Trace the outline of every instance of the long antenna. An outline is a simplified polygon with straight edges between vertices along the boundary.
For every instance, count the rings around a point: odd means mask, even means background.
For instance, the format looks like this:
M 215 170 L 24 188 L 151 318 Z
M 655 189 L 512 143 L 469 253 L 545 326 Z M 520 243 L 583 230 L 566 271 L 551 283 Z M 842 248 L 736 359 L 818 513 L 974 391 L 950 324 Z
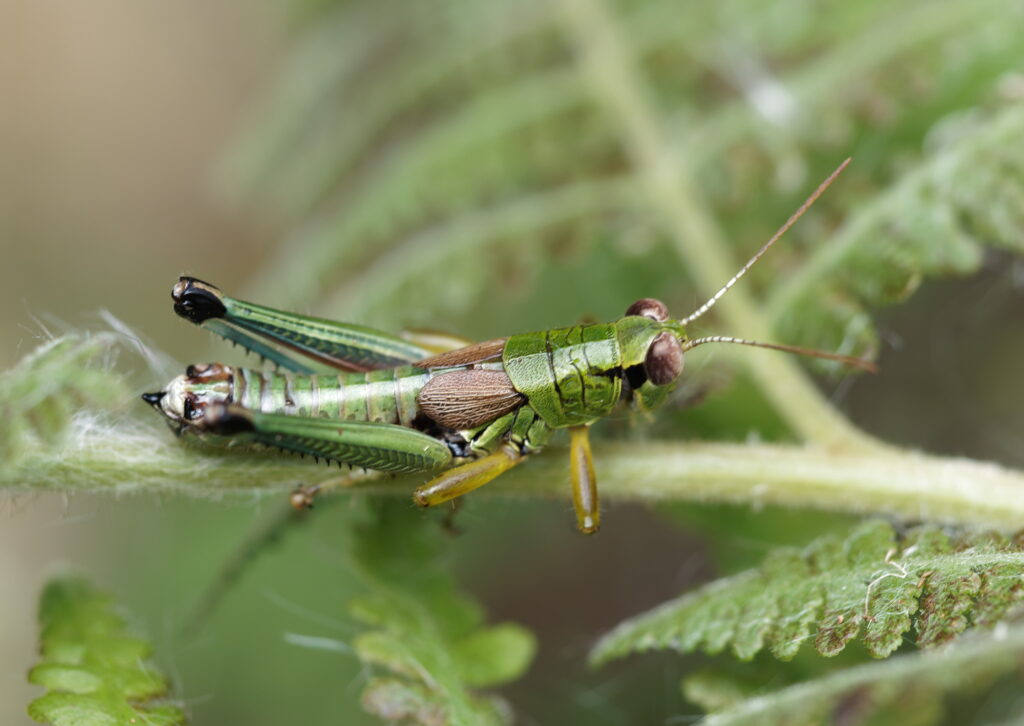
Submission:
M 717 301 L 737 282 L 743 277 L 746 273 L 793 225 L 834 181 L 847 166 L 851 162 L 851 158 L 847 158 L 819 186 L 779 229 L 763 247 L 720 289 L 701 307 L 685 318 L 679 321 L 682 325 L 686 325 L 701 316 L 714 306 Z
M 730 343 L 764 348 L 797 354 L 811 357 L 840 362 L 872 373 L 878 373 L 878 367 L 872 362 L 864 359 L 794 346 L 754 341 L 728 336 L 708 336 L 682 342 L 682 348 L 684 352 L 701 345 L 709 343 Z

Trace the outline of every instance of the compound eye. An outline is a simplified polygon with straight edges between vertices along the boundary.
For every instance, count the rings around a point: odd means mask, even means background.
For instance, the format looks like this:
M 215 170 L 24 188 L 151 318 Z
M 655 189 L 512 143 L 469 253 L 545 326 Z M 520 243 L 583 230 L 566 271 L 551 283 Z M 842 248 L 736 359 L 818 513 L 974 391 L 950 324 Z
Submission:
M 183 405 L 183 416 L 185 420 L 190 421 L 194 420 L 200 417 L 202 412 L 200 408 L 195 405 L 195 401 L 193 395 L 187 395 L 184 400 Z
M 667 306 L 662 302 L 658 300 L 650 298 L 643 298 L 630 305 L 625 314 L 627 316 L 642 316 L 658 322 L 665 322 L 669 316 Z
M 684 363 L 683 358 L 683 349 L 678 339 L 672 333 L 665 331 L 653 340 L 649 348 L 644 362 L 644 366 L 648 379 L 654 384 L 659 386 L 668 384 L 676 380 L 682 372 Z

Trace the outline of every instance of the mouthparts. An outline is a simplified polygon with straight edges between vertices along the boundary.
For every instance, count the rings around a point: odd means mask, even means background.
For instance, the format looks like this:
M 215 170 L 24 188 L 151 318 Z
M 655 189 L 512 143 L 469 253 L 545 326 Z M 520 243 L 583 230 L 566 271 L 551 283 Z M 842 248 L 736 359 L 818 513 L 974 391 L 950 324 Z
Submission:
M 141 397 L 145 402 L 155 407 L 158 406 L 166 394 L 165 390 L 157 392 L 143 393 Z

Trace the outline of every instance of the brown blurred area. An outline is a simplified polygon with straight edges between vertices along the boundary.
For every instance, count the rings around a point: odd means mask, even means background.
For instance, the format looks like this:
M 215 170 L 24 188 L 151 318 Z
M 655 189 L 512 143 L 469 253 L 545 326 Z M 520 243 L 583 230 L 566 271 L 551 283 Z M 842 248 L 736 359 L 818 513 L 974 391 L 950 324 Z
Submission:
M 211 181 L 213 166 L 264 88 L 274 55 L 273 17 L 247 2 L 69 1 L 1 0 L 0 5 L 0 269 L 0 306 L 5 312 L 0 330 L 0 364 L 5 368 L 33 346 L 38 327 L 31 318 L 53 316 L 72 325 L 89 325 L 92 312 L 105 307 L 133 327 L 144 329 L 152 316 L 167 314 L 166 294 L 177 273 L 215 269 L 224 286 L 241 279 L 254 264 L 259 231 L 214 201 Z
M 179 272 L 214 270 L 225 286 L 243 278 L 255 263 L 261 232 L 215 202 L 210 180 L 215 161 L 253 106 L 276 54 L 275 22 L 264 6 L 242 1 L 153 0 L 0 0 L 0 311 L 0 370 L 37 345 L 42 324 L 58 332 L 62 323 L 91 330 L 102 326 L 95 311 L 106 308 L 133 328 L 146 334 L 148 320 L 170 316 L 167 293 Z M 35 603 L 51 564 L 83 549 L 82 531 L 66 525 L 77 505 L 53 494 L 4 501 L 0 514 L 0 654 L 0 724 L 29 724 L 23 708 L 40 690 L 26 683 L 22 673 L 35 659 Z M 160 325 L 154 343 L 171 351 L 192 331 L 182 326 Z

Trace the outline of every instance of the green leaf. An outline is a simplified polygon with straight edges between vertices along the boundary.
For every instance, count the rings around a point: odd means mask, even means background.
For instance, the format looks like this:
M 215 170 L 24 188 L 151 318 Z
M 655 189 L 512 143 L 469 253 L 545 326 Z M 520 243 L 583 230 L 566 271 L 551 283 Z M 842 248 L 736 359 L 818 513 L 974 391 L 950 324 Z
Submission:
M 41 448 L 52 448 L 61 442 L 74 414 L 84 407 L 109 408 L 111 404 L 123 400 L 125 389 L 121 376 L 111 369 L 110 353 L 116 346 L 116 336 L 102 333 L 93 335 L 71 334 L 45 343 L 24 358 L 13 368 L 0 374 L 0 419 L 5 423 L 0 429 L 0 469 L 10 467 L 31 451 Z
M 976 112 L 964 119 L 948 141 L 848 219 L 828 243 L 819 246 L 797 273 L 777 285 L 769 305 L 781 339 L 809 346 L 858 353 L 877 348 L 875 333 L 866 318 L 866 309 L 899 302 L 911 294 L 927 276 L 974 273 L 980 266 L 986 245 L 1021 254 L 1024 250 L 1024 147 L 1017 142 L 1024 133 L 1024 104 L 1017 102 L 991 113 Z
M 682 685 L 684 698 L 699 706 L 706 712 L 719 712 L 738 706 L 748 699 L 759 695 L 762 689 L 754 678 L 745 679 L 735 673 L 721 671 L 710 669 L 703 669 L 690 674 L 684 678 Z
M 434 521 L 400 501 L 386 500 L 374 503 L 374 520 L 358 529 L 354 550 L 355 563 L 369 591 L 349 604 L 352 615 L 373 629 L 361 633 L 354 641 L 355 652 L 363 662 L 390 672 L 391 676 L 373 679 L 364 691 L 362 702 L 368 711 L 387 720 L 405 723 L 466 725 L 507 723 L 509 711 L 499 700 L 481 695 L 470 689 L 498 686 L 516 679 L 524 673 L 537 649 L 532 633 L 511 622 L 485 628 L 481 609 L 473 600 L 459 593 L 443 566 L 442 534 Z
M 936 527 L 924 526 L 899 537 L 886 521 L 870 521 L 857 528 L 844 540 L 834 537 L 820 538 L 801 552 L 787 547 L 771 553 L 760 568 L 719 580 L 622 623 L 598 642 L 590 656 L 595 665 L 635 652 L 667 648 L 683 652 L 700 649 L 713 654 L 730 647 L 738 659 L 749 660 L 767 646 L 778 659 L 791 659 L 805 641 L 812 640 L 817 651 L 826 656 L 838 655 L 852 639 L 859 638 L 870 655 L 881 658 L 896 650 L 914 627 L 919 647 L 929 647 L 949 641 L 973 625 L 990 625 L 1000 620 L 1014 604 L 1024 599 L 1024 540 L 974 532 L 955 539 Z
M 167 677 L 146 662 L 152 650 L 147 642 L 127 634 L 123 620 L 113 612 L 110 598 L 79 578 L 65 578 L 49 582 L 41 597 L 39 617 L 42 628 L 41 641 L 42 661 L 29 672 L 29 682 L 46 687 L 50 692 L 29 704 L 28 713 L 34 720 L 56 726 L 126 726 L 133 724 L 175 725 L 185 723 L 184 713 L 179 707 L 154 701 L 168 695 Z
M 531 661 L 536 650 L 536 644 L 532 634 L 523 627 L 513 623 L 504 623 L 493 627 L 479 629 L 454 644 L 454 654 L 461 671 L 461 677 L 467 685 L 477 688 L 499 685 L 513 681 L 522 676 Z
M 446 702 L 442 694 L 426 686 L 390 678 L 374 678 L 364 689 L 362 695 L 362 705 L 369 712 L 391 722 L 406 724 L 421 724 L 425 726 L 444 726 L 450 723 L 457 723 L 450 707 Z M 513 722 L 512 715 L 507 706 L 500 698 L 476 699 L 473 704 L 472 722 L 485 726 L 489 724 L 505 724 Z
M 702 721 L 703 726 L 780 726 L 798 723 L 812 726 L 841 723 L 904 726 L 928 726 L 939 723 L 945 711 L 943 699 L 953 694 L 984 693 L 999 676 L 1013 672 L 1024 653 L 1024 627 L 1018 623 L 992 631 L 976 632 L 945 649 L 898 656 L 881 663 L 870 663 L 845 669 L 775 691 L 762 692 L 744 699 L 742 686 L 730 688 L 718 682 L 684 681 L 684 692 L 705 704 L 723 707 Z

